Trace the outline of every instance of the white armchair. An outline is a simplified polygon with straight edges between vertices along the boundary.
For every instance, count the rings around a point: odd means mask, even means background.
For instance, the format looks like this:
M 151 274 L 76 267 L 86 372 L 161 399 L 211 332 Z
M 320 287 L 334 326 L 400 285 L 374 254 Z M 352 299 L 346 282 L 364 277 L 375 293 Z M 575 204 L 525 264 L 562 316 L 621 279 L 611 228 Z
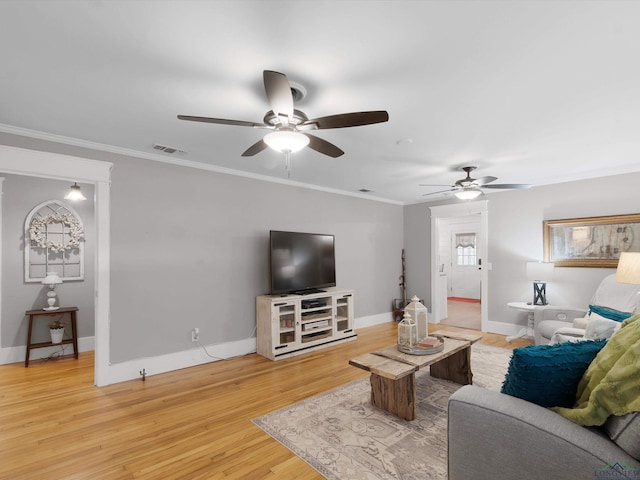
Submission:
M 586 323 L 584 319 L 588 311 L 588 306 L 583 309 L 579 308 L 547 306 L 534 309 L 534 340 L 537 345 L 548 344 L 556 331 L 562 328 L 567 335 L 578 336 L 583 336 Z M 617 283 L 615 273 L 603 278 L 592 299 L 590 305 L 597 305 L 614 309 L 623 312 L 635 312 L 640 298 L 640 285 Z M 576 329 L 571 332 L 567 327 Z

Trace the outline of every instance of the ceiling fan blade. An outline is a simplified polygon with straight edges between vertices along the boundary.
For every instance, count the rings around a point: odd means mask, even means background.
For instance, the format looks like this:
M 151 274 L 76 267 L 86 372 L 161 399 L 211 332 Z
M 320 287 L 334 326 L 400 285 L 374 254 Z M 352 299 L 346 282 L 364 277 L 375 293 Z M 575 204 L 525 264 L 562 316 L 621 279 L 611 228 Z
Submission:
M 315 136 L 305 133 L 303 134 L 308 137 L 310 141 L 308 147 L 320 153 L 327 155 L 331 157 L 336 158 L 344 154 L 345 153 L 341 149 L 327 141 Z
M 433 192 L 427 193 L 422 195 L 422 196 L 426 196 L 438 194 L 449 192 L 451 192 L 456 190 L 458 189 L 446 189 L 448 190 L 444 190 Z
M 286 116 L 285 124 L 288 124 L 289 119 L 293 118 L 294 105 L 293 104 L 293 97 L 290 85 L 287 78 L 284 74 L 277 72 L 266 70 L 262 72 L 265 90 L 268 99 L 272 110 L 277 117 Z
M 494 181 L 497 180 L 497 177 L 490 176 L 486 176 L 476 179 L 474 179 L 472 183 L 480 186 L 485 185 Z
M 250 147 L 244 152 L 242 154 L 243 157 L 253 156 L 261 152 L 267 148 L 269 146 L 261 139 Z
M 527 189 L 531 187 L 533 185 L 527 184 L 496 184 L 492 185 L 486 185 L 481 188 L 496 189 Z
M 207 117 L 193 116 L 182 115 L 178 115 L 177 118 L 181 120 L 193 121 L 198 122 L 220 124 L 226 125 L 243 126 L 258 128 L 269 127 L 262 123 L 249 122 L 245 121 L 223 119 Z
M 333 115 L 318 118 L 306 121 L 300 127 L 317 125 L 317 129 L 325 129 L 351 127 L 365 125 L 387 122 L 389 118 L 387 111 L 368 111 L 366 112 L 357 112 Z

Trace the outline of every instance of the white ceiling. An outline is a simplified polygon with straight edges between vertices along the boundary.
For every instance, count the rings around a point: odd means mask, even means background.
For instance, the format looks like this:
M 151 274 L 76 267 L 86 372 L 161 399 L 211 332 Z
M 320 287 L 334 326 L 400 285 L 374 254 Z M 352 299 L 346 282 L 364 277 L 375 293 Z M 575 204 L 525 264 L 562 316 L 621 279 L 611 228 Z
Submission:
M 420 183 L 449 185 L 465 175 L 455 169 L 465 165 L 478 165 L 477 176 L 492 175 L 501 183 L 547 184 L 640 170 L 640 1 L 310 1 L 186 1 L 3 1 L 0 5 L 0 130 L 151 158 L 206 165 L 286 181 L 284 155 L 268 150 L 253 157 L 240 157 L 243 151 L 261 138 L 265 130 L 179 121 L 176 114 L 206 116 L 260 122 L 269 109 L 262 84 L 262 70 L 278 70 L 306 88 L 308 96 L 295 106 L 311 118 L 346 112 L 383 109 L 389 111 L 389 123 L 315 132 L 347 152 L 336 160 L 306 148 L 292 156 L 292 181 L 358 194 L 363 187 L 372 191 L 364 196 L 409 204 L 442 197 L 422 195 L 442 188 L 419 187 Z M 169 155 L 152 149 L 155 143 L 186 150 L 184 155 Z

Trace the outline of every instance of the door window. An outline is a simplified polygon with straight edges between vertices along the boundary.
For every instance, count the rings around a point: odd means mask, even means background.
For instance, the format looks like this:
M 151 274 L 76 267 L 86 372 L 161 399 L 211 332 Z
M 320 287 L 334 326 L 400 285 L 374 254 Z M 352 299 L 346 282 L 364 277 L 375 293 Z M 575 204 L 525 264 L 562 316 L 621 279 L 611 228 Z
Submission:
M 476 233 L 455 233 L 455 239 L 456 261 L 457 266 L 476 266 L 477 262 L 476 239 Z

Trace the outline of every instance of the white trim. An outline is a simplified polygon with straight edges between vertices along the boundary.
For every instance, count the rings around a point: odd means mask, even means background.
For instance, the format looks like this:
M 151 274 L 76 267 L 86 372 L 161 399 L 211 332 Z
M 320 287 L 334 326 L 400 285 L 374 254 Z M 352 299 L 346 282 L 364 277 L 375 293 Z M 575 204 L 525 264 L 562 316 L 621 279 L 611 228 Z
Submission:
M 109 379 L 111 383 L 115 383 L 140 378 L 143 369 L 146 375 L 150 376 L 199 365 L 238 356 L 256 353 L 256 338 L 252 337 L 228 343 L 205 346 L 208 356 L 203 347 L 152 357 L 139 358 L 109 366 Z
M 160 162 L 185 167 L 192 168 L 248 178 L 330 193 L 397 205 L 404 205 L 403 202 L 388 199 L 366 194 L 347 191 L 300 182 L 288 179 L 268 176 L 184 159 L 172 158 L 154 153 L 129 149 L 57 135 L 21 128 L 0 123 L 0 132 L 33 138 L 85 148 Z M 77 181 L 82 181 L 82 177 L 77 177 Z
M 110 245 L 110 181 L 112 164 L 110 163 L 63 155 L 0 145 L 0 171 L 20 175 L 25 175 L 96 184 L 94 201 L 96 216 L 95 220 L 96 230 L 96 278 L 94 288 L 96 297 L 95 308 L 95 339 L 96 347 L 94 379 L 96 385 L 102 386 L 110 383 L 108 368 L 109 364 L 110 267 L 109 259 Z
M 357 331 L 358 328 L 363 328 L 380 324 L 393 322 L 393 316 L 391 311 L 389 312 L 383 313 L 362 317 L 356 318 L 354 323 L 354 327 Z
M 0 365 L 25 362 L 26 345 L 20 346 L 0 348 Z M 30 364 L 46 357 L 60 351 L 61 346 L 50 346 L 31 350 L 30 357 Z M 82 337 L 78 339 L 78 348 L 79 352 L 93 351 L 95 348 L 95 337 Z M 65 344 L 65 355 L 73 354 L 73 345 L 69 344 Z
M 5 179 L 4 177 L 0 177 L 0 348 L 1 350 L 2 340 L 1 328 L 2 324 L 2 309 L 1 307 L 2 303 L 1 299 L 2 287 L 2 245 L 3 231 L 2 227 L 3 223 L 2 213 L 3 211 L 2 207 L 3 191 L 3 183 Z
M 112 383 L 109 376 L 110 352 L 110 230 L 111 223 L 110 218 L 110 182 L 98 182 L 95 186 L 95 196 L 96 200 L 94 209 L 95 217 L 96 238 L 101 240 L 97 242 L 95 253 L 95 265 L 94 269 L 96 286 L 95 293 L 95 309 L 96 313 L 95 332 L 96 337 L 95 360 L 95 381 L 97 386 L 103 386 Z
M 252 337 L 247 339 L 195 348 L 183 351 L 158 356 L 139 358 L 124 362 L 108 365 L 105 375 L 109 384 L 140 378 L 142 369 L 150 376 L 208 363 L 233 357 L 256 353 L 256 338 Z M 25 357 L 26 346 L 0 348 L 0 364 L 23 362 Z M 391 312 L 357 318 L 355 324 L 360 328 L 386 323 L 393 323 Z M 58 351 L 61 347 L 46 347 L 32 351 L 30 362 L 36 361 Z M 78 339 L 79 351 L 84 352 L 94 350 L 96 337 L 84 337 Z M 72 347 L 67 345 L 68 353 L 72 353 Z M 96 368 L 103 363 L 96 361 Z
M 522 325 L 501 322 L 491 321 L 486 321 L 486 328 L 482 331 L 499 334 L 507 336 L 514 336 L 518 334 L 522 329 Z
M 257 348 L 255 336 L 241 340 L 206 346 L 182 351 L 158 356 L 133 359 L 128 361 L 109 365 L 108 377 L 110 383 L 114 383 L 141 378 L 141 371 L 145 371 L 146 376 L 150 376 L 204 364 L 233 357 L 256 353 Z M 385 323 L 393 323 L 391 311 L 379 314 L 357 318 L 355 322 L 357 329 Z

